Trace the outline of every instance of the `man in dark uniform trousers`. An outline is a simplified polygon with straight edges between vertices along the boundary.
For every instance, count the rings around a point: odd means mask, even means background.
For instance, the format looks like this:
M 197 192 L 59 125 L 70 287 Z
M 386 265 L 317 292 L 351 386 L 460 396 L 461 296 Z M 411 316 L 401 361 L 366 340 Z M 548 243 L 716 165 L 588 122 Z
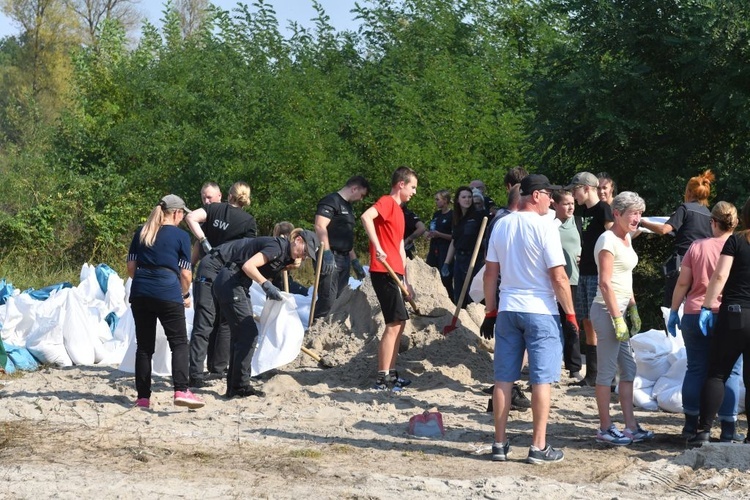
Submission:
M 346 185 L 337 192 L 329 194 L 319 201 L 315 218 L 315 231 L 324 249 L 320 280 L 316 305 L 314 319 L 325 317 L 329 312 L 334 302 L 349 283 L 350 265 L 354 270 L 357 279 L 364 279 L 365 273 L 353 249 L 355 219 L 351 204 L 363 199 L 369 193 L 369 182 L 362 176 L 353 176 L 347 180 Z

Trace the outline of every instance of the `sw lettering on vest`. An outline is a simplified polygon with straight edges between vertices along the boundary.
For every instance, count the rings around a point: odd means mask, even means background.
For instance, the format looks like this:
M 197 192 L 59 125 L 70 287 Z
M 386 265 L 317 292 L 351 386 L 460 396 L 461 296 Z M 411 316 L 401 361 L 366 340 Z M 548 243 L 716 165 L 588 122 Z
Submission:
M 227 229 L 229 225 L 227 222 L 216 219 L 213 223 L 213 226 L 222 230 L 227 230 Z

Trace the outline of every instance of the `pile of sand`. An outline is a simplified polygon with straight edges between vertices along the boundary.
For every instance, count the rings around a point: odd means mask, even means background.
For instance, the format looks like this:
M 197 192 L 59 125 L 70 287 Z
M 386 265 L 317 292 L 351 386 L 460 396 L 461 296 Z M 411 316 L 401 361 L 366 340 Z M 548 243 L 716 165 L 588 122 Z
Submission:
M 469 384 L 486 383 L 492 380 L 491 346 L 479 336 L 479 323 L 483 315 L 483 305 L 471 304 L 468 311 L 462 310 L 459 315 L 455 330 L 444 336 L 444 326 L 450 325 L 455 308 L 441 282 L 437 269 L 430 267 L 420 257 L 408 262 L 408 278 L 415 292 L 415 300 L 421 315 L 417 315 L 409 305 L 410 315 L 402 340 L 397 368 L 404 374 L 420 378 L 420 387 L 427 388 L 449 383 Z M 378 343 L 384 329 L 384 322 L 372 284 L 368 276 L 357 290 L 347 289 L 334 304 L 331 314 L 325 321 L 316 322 L 306 336 L 306 345 L 323 356 L 325 361 L 334 366 L 325 374 L 344 384 L 363 388 L 370 385 L 376 373 Z M 317 365 L 312 359 L 305 357 L 295 361 L 303 366 Z

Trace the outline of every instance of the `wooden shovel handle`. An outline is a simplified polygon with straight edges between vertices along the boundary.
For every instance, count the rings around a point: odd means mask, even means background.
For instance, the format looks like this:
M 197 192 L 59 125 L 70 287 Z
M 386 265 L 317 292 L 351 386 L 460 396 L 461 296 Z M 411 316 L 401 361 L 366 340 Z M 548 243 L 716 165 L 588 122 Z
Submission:
M 312 299 L 310 308 L 310 312 L 308 324 L 308 330 L 312 325 L 314 314 L 315 306 L 317 298 L 317 293 L 319 284 L 322 265 L 322 261 L 324 249 L 323 245 L 321 243 L 318 253 L 316 261 L 316 268 L 313 291 Z
M 390 275 L 397 284 L 401 290 L 403 294 L 407 297 L 410 304 L 416 313 L 420 314 L 419 310 L 411 295 L 406 287 L 395 272 L 391 267 L 386 261 L 382 261 L 382 263 L 387 270 Z
M 456 307 L 454 317 L 458 316 L 462 307 L 469 283 L 471 282 L 473 269 L 481 246 L 482 240 L 488 219 L 485 215 L 482 220 L 477 238 L 471 258 L 469 266 Z

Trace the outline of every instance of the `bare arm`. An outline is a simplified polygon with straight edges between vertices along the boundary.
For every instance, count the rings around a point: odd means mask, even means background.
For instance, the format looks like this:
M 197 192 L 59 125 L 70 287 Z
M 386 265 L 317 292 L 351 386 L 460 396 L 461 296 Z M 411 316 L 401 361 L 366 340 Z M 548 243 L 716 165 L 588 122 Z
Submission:
M 259 268 L 268 263 L 269 261 L 268 257 L 259 252 L 255 254 L 242 265 L 242 271 L 253 280 L 262 285 L 267 279 L 260 273 Z
M 376 258 L 381 261 L 385 261 L 387 256 L 383 251 L 376 233 L 374 223 L 374 219 L 378 217 L 379 213 L 375 207 L 370 207 L 362 214 L 360 218 L 370 241 L 375 248 L 376 252 Z
M 611 284 L 611 280 L 613 271 L 614 260 L 614 256 L 609 250 L 601 250 L 599 253 L 599 269 L 598 282 L 605 304 L 610 315 L 613 319 L 622 316 L 619 310 L 618 302 Z
M 575 315 L 575 310 L 570 285 L 569 279 L 565 270 L 565 266 L 554 266 L 548 270 L 554 292 L 557 299 L 566 315 Z
M 677 311 L 685 298 L 692 283 L 692 270 L 688 267 L 682 266 L 680 272 L 677 282 L 674 289 L 671 304 L 671 310 Z
M 325 251 L 330 249 L 327 228 L 331 221 L 331 219 L 324 217 L 320 215 L 316 215 L 314 222 L 315 231 Z
M 132 279 L 134 276 L 137 266 L 137 262 L 135 261 L 128 261 L 127 264 L 127 270 L 128 276 Z
M 483 277 L 483 288 L 485 300 L 485 312 L 491 312 L 497 310 L 498 306 L 496 302 L 496 298 L 498 285 L 498 278 L 500 271 L 500 266 L 498 262 L 486 261 L 485 269 Z
M 734 256 L 724 255 L 720 255 L 716 268 L 710 279 L 704 300 L 704 307 L 711 307 L 717 301 L 718 297 L 722 292 L 725 285 L 734 260 Z
M 207 214 L 204 208 L 200 208 L 188 213 L 185 217 L 185 221 L 189 228 L 192 233 L 199 241 L 206 237 L 200 225 L 206 221 L 207 217 Z
M 663 223 L 665 224 L 651 222 L 641 219 L 640 225 L 653 232 L 660 235 L 664 235 L 668 234 L 673 231 L 674 228 L 669 224 Z
M 416 226 L 416 230 L 405 240 L 405 246 L 411 243 L 424 234 L 427 228 L 423 222 L 418 221 Z

